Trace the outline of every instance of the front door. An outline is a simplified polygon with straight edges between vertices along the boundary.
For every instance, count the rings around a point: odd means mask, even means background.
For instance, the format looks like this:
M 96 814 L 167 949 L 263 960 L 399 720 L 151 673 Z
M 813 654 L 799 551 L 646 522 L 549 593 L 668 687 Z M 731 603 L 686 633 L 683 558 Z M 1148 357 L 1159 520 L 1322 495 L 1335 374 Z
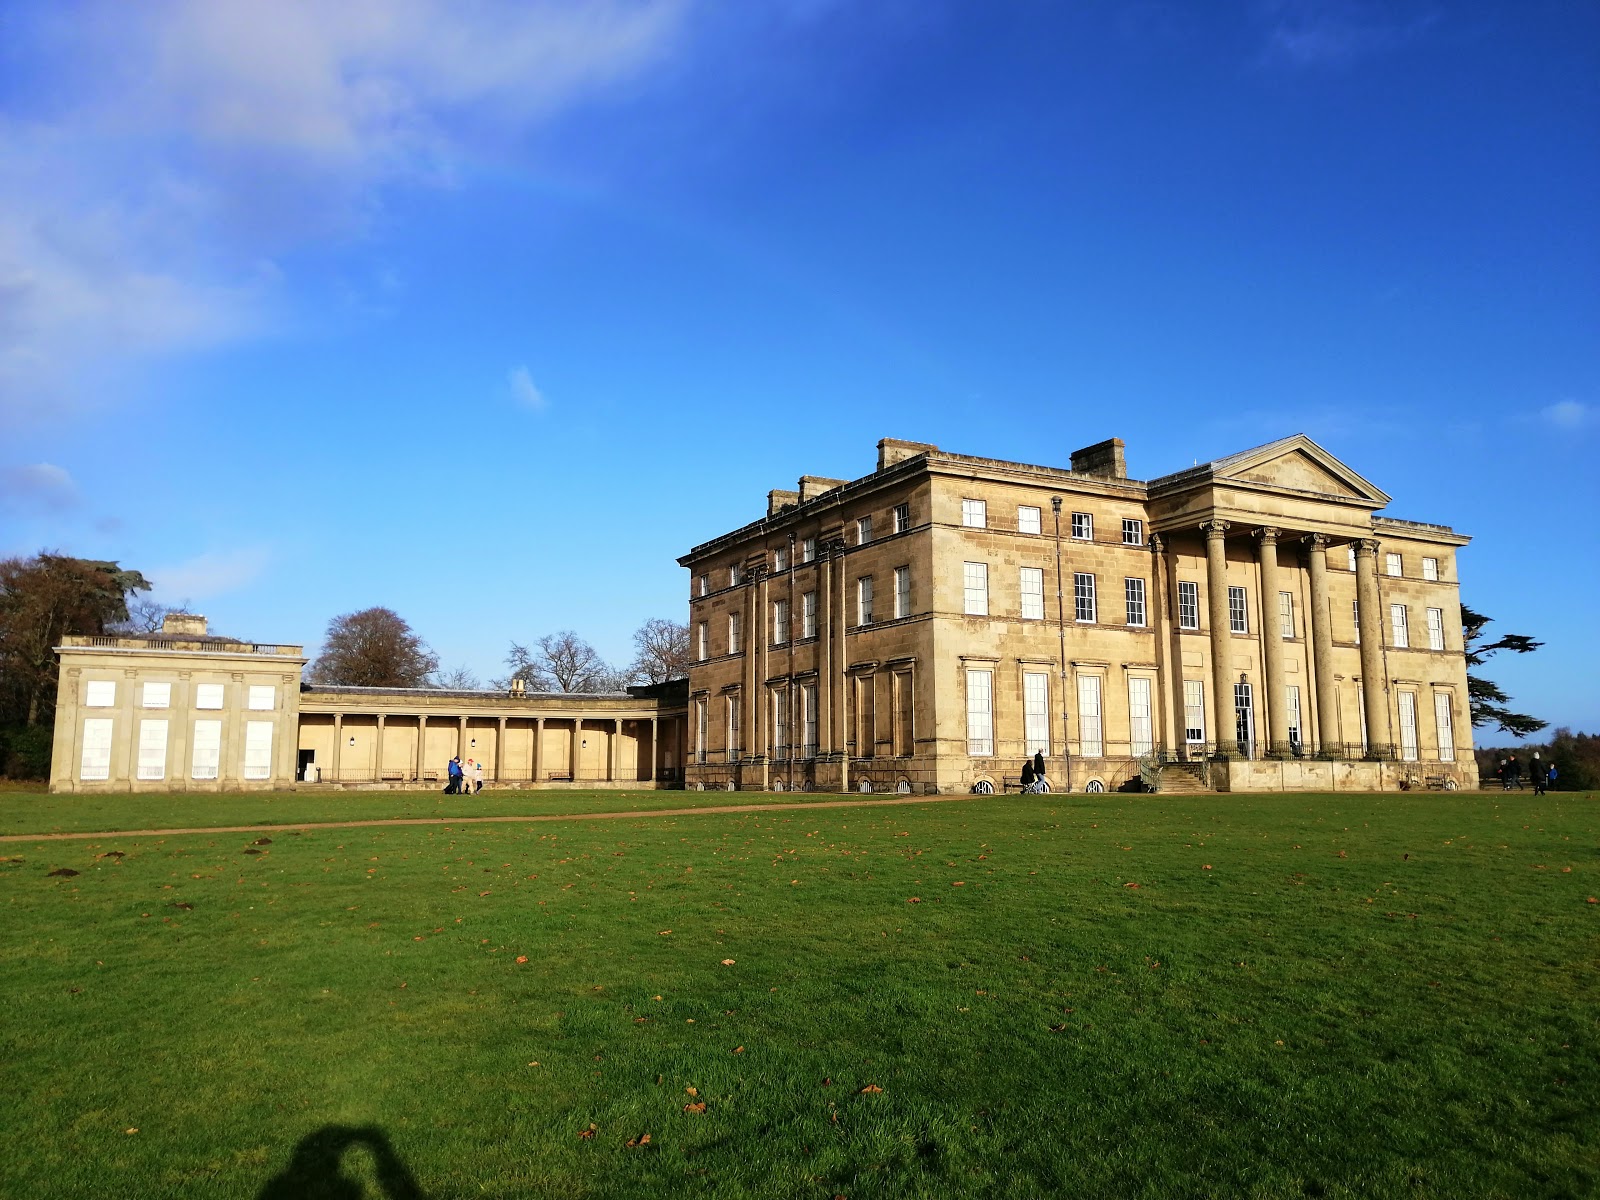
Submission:
M 1245 758 L 1253 758 L 1255 728 L 1254 723 L 1251 685 L 1247 682 L 1239 682 L 1235 687 L 1236 736 L 1238 745 L 1238 753 Z

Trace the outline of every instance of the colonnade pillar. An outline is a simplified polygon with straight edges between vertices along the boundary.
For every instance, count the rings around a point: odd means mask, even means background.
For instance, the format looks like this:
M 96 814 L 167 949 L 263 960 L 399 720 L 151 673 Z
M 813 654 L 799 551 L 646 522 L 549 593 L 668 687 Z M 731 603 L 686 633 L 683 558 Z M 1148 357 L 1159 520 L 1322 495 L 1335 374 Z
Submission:
M 530 767 L 533 783 L 537 783 L 542 765 L 542 751 L 545 719 L 541 716 L 536 719 L 533 735 L 533 744 L 530 759 Z
M 650 737 L 649 780 L 656 781 L 658 774 L 659 752 L 659 718 L 652 717 L 650 723 L 651 732 Z
M 1376 539 L 1361 539 L 1356 542 L 1358 607 L 1361 664 L 1369 759 L 1392 757 L 1392 734 L 1387 697 L 1388 687 L 1384 666 L 1383 624 L 1376 568 L 1376 560 L 1379 544 Z
M 507 719 L 504 715 L 498 718 L 498 726 L 496 746 L 496 758 L 494 776 L 495 782 L 502 782 L 504 778 L 504 767 L 507 724 Z
M 610 741 L 608 760 L 608 780 L 615 782 L 618 778 L 620 747 L 622 732 L 622 718 L 613 718 L 613 729 Z
M 1227 585 L 1225 538 L 1229 525 L 1226 521 L 1214 520 L 1200 526 L 1206 535 L 1207 583 L 1210 653 L 1212 669 L 1213 708 L 1215 716 L 1212 737 L 1220 754 L 1222 745 L 1231 738 L 1230 724 L 1233 708 L 1233 689 L 1231 641 Z
M 342 721 L 343 714 L 336 712 L 334 716 L 334 730 L 332 760 L 330 766 L 333 782 L 338 782 L 340 778 L 340 767 L 343 742 Z
M 413 779 L 420 782 L 423 776 L 425 766 L 427 714 L 419 714 L 418 721 L 417 743 L 415 750 L 414 760 Z
M 384 760 L 383 755 L 386 714 L 378 713 L 377 718 L 374 771 L 375 780 L 381 782 L 383 778 Z
M 1312 533 L 1303 538 L 1308 560 L 1310 593 L 1309 636 L 1312 648 L 1316 695 L 1316 744 L 1325 754 L 1336 739 L 1337 723 L 1332 644 L 1332 616 L 1327 577 L 1326 549 L 1328 540 L 1325 535 Z
M 1267 694 L 1265 707 L 1268 755 L 1288 751 L 1289 737 L 1287 695 L 1281 626 L 1279 569 L 1277 543 L 1279 529 L 1271 527 L 1257 529 L 1261 600 L 1260 623 Z

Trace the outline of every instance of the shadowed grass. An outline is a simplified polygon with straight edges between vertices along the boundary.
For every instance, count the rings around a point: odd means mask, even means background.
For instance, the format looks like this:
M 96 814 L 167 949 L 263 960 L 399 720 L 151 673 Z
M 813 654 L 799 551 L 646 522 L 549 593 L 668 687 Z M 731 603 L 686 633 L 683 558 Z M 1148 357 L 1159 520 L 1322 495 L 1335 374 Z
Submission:
M 9 846 L 0 874 L 6 907 L 2 1194 L 251 1197 L 285 1171 L 297 1142 L 332 1125 L 380 1130 L 426 1196 L 897 1196 L 1590 1196 L 1598 1184 L 1593 1113 L 1600 1102 L 1600 924 L 1597 802 L 1592 796 L 1034 797 L 961 805 L 639 819 L 600 824 L 339 830 L 277 835 L 264 847 L 239 834 Z M 374 1159 L 355 1149 L 350 1174 L 372 1181 Z
M 235 793 L 132 793 L 52 794 L 44 792 L 0 792 L 0 835 L 43 833 L 188 828 L 256 824 L 299 824 L 329 821 L 516 815 L 536 816 L 607 812 L 639 812 L 758 803 L 775 804 L 850 799 L 833 793 L 769 793 L 657 790 L 525 790 L 491 788 L 474 795 L 446 795 L 439 791 L 286 791 Z

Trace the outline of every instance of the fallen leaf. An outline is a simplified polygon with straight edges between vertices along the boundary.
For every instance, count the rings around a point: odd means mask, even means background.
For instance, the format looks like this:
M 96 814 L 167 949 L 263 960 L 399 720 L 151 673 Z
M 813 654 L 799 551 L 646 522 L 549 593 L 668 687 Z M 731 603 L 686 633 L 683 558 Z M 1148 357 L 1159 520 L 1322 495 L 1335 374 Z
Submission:
M 124 1130 L 125 1134 L 129 1135 L 133 1135 L 139 1133 L 139 1129 L 137 1127 L 133 1127 Z
M 740 1054 L 744 1052 L 744 1047 L 740 1045 L 731 1052 L 735 1054 Z
M 518 955 L 515 960 L 517 964 L 525 964 L 528 960 L 527 956 L 523 955 Z
M 964 886 L 964 881 L 953 881 L 951 886 L 955 887 L 959 887 Z
M 702 1113 L 706 1111 L 707 1106 L 705 1101 L 700 1101 L 683 1105 L 683 1111 L 693 1113 Z
M 912 904 L 919 904 L 922 902 L 920 898 L 914 896 L 907 899 L 907 903 Z
M 1213 870 L 1211 864 L 1203 864 L 1203 870 Z
M 736 960 L 730 958 L 721 960 L 721 965 L 728 966 L 735 965 Z
M 673 931 L 670 929 L 659 931 L 658 936 L 669 936 Z
M 60 877 L 67 878 L 79 876 L 79 871 L 69 868 L 63 867 L 50 871 L 47 877 Z
M 1049 1030 L 1052 1032 L 1060 1032 L 1067 1029 L 1067 1025 L 1064 1023 L 1049 1026 Z
M 874 1084 L 870 1084 L 860 1089 L 860 1094 L 870 1094 L 881 1093 L 883 1089 L 879 1086 Z
M 663 1000 L 663 996 L 659 995 L 654 995 L 653 1000 L 658 1002 Z
M 685 1087 L 686 1094 L 692 1097 L 698 1097 L 698 1092 L 696 1088 L 692 1086 Z
M 650 1134 L 643 1134 L 638 1137 L 628 1140 L 626 1144 L 627 1148 L 632 1148 L 647 1145 L 651 1142 Z
M 587 1130 L 580 1131 L 578 1135 L 580 1139 L 588 1140 L 594 1137 L 597 1126 L 592 1123 Z

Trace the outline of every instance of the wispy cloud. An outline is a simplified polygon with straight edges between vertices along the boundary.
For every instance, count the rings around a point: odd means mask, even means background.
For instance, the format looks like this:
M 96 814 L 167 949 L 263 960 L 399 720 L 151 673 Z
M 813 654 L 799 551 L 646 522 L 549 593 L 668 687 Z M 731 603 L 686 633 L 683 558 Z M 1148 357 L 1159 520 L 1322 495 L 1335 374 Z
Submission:
M 75 507 L 82 501 L 77 485 L 68 471 L 49 462 L 26 465 L 0 466 L 0 511 L 14 513 L 58 513 Z
M 1593 408 L 1575 400 L 1564 400 L 1541 409 L 1539 415 L 1546 422 L 1560 429 L 1567 430 L 1575 430 L 1586 426 L 1595 420 L 1596 413 Z
M 271 560 L 271 553 L 266 547 L 256 546 L 221 552 L 208 552 L 174 565 L 154 568 L 145 573 L 158 597 L 170 601 L 180 599 L 202 601 L 244 588 L 261 576 Z
M 521 406 L 535 412 L 543 412 L 548 406 L 547 398 L 534 383 L 526 366 L 520 365 L 511 370 L 507 377 L 512 399 Z
M 70 13 L 8 18 L 9 63 L 27 62 L 38 86 L 13 86 L 0 120 L 0 328 L 0 420 L 56 406 L 79 364 L 113 368 L 129 359 L 214 345 L 271 328 L 284 291 L 279 263 L 305 245 L 345 237 L 368 227 L 394 186 L 450 186 L 462 151 L 549 119 L 596 90 L 643 69 L 671 49 L 689 0 L 485 0 L 467 5 L 421 0 L 277 0 L 157 0 L 145 6 L 90 0 Z
M 1439 18 L 1435 5 L 1425 0 L 1295 0 L 1265 0 L 1260 9 L 1266 29 L 1267 60 L 1304 67 L 1342 64 L 1399 48 L 1425 33 Z

